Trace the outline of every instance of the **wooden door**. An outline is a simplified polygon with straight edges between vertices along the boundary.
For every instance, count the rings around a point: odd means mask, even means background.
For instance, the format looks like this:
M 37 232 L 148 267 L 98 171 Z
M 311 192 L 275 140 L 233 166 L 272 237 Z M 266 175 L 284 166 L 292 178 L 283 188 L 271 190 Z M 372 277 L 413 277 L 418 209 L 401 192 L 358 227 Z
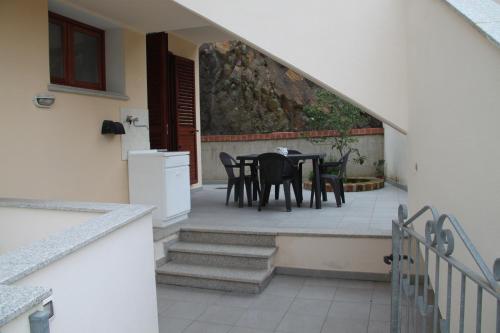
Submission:
M 195 94 L 195 70 L 194 61 L 178 56 L 174 56 L 175 80 L 175 110 L 176 126 L 177 148 L 180 151 L 190 151 L 190 176 L 191 184 L 198 182 L 197 157 L 197 143 L 196 138 L 197 134 L 196 125 Z
M 149 118 L 149 127 L 150 143 L 151 149 L 161 149 L 176 150 L 175 138 L 175 134 L 173 130 L 173 114 L 171 105 L 172 101 L 172 94 L 168 93 L 172 86 L 169 81 L 171 74 L 171 66 L 169 62 L 171 59 L 168 54 L 168 34 L 162 32 L 157 33 L 151 33 L 146 35 L 147 59 L 147 90 Z

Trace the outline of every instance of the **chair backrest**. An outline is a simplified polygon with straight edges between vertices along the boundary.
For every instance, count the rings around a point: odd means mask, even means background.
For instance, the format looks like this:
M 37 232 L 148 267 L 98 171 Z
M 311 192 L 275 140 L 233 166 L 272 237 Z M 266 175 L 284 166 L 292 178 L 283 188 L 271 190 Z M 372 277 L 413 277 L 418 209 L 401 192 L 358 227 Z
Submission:
M 228 177 L 231 178 L 235 178 L 234 169 L 234 168 L 230 166 L 234 166 L 238 164 L 237 162 L 232 156 L 225 152 L 220 152 L 219 157 L 226 171 Z
M 294 177 L 296 169 L 291 161 L 286 157 L 280 154 L 276 153 L 264 153 L 257 157 L 259 168 L 261 181 L 262 181 L 268 184 L 277 184 L 282 183 L 284 178 L 290 178 Z
M 346 177 L 346 170 L 349 158 L 349 156 L 351 152 L 351 150 L 350 150 L 344 155 L 343 155 L 339 161 L 341 164 L 338 176 L 343 179 L 347 178 Z

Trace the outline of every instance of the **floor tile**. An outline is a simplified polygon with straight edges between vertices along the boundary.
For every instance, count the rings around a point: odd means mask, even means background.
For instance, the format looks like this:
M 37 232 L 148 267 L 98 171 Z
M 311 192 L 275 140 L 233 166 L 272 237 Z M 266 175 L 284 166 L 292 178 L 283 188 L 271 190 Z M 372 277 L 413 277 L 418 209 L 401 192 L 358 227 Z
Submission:
M 255 329 L 243 327 L 234 327 L 228 332 L 231 333 L 273 333 L 273 331 L 269 330 L 270 331 L 264 330 Z
M 370 290 L 374 289 L 374 283 L 371 281 L 365 281 L 355 280 L 345 279 L 340 283 L 340 287 L 345 288 L 363 289 L 367 289 Z
M 187 319 L 191 319 L 193 320 L 197 318 L 207 309 L 208 305 L 207 303 L 184 302 L 180 301 L 174 301 L 176 302 L 165 311 L 165 315 L 175 317 Z
M 370 312 L 370 302 L 363 303 L 341 302 L 334 301 L 331 306 L 327 316 L 331 317 L 345 319 L 357 319 L 361 320 L 368 321 Z
M 390 322 L 369 322 L 368 327 L 368 333 L 386 333 L 390 331 Z
M 245 311 L 245 308 L 223 306 L 217 305 L 210 305 L 202 315 L 197 319 L 200 321 L 204 321 L 216 323 L 233 325 L 241 318 Z
M 386 304 L 386 305 L 391 303 L 391 291 L 389 290 L 380 290 L 374 289 L 376 290 L 373 290 L 372 298 L 372 302 L 376 304 Z
M 332 287 L 322 286 L 318 286 L 304 285 L 296 297 L 312 299 L 328 300 L 332 300 L 335 294 L 336 290 L 336 288 Z
M 368 302 L 371 300 L 372 290 L 365 289 L 347 288 L 337 288 L 336 295 L 335 293 L 334 300 L 336 302 L 344 301 L 349 302 Z
M 287 313 L 281 322 L 277 329 L 277 332 L 302 333 L 306 332 L 309 333 L 320 333 L 324 322 L 325 318 L 321 316 L 316 316 L 302 315 L 294 313 Z
M 283 313 L 288 309 L 294 298 L 292 297 L 282 296 L 267 294 L 262 294 L 255 298 L 253 303 L 251 304 L 250 308 L 264 311 L 268 310 L 275 311 L 282 311 Z
M 329 317 L 324 324 L 323 328 L 321 333 L 366 333 L 368 324 L 368 322 L 359 320 L 335 318 Z
M 330 309 L 331 301 L 327 300 L 308 299 L 298 298 L 297 296 L 289 308 L 288 313 L 293 313 L 305 315 L 311 315 L 316 316 L 325 317 Z
M 391 311 L 391 307 L 390 305 L 378 304 L 372 304 L 370 314 L 370 321 L 379 321 L 388 322 L 390 321 Z
M 325 278 L 307 278 L 304 283 L 304 285 L 318 286 L 331 287 L 339 287 L 342 283 L 343 279 Z
M 178 302 L 178 301 L 170 299 L 168 299 L 164 297 L 158 297 L 157 304 L 158 313 L 160 314 L 164 314 L 166 311 L 168 309 Z
M 181 333 L 184 329 L 190 325 L 192 321 L 191 320 L 173 317 L 165 316 L 159 316 L 159 332 L 162 333 Z
M 247 308 L 251 306 L 257 296 L 252 294 L 229 293 L 224 295 L 215 302 L 214 304 L 225 306 L 234 306 L 243 308 Z
M 225 333 L 229 332 L 232 327 L 233 326 L 211 323 L 195 321 L 182 332 L 185 333 Z
M 274 331 L 278 326 L 284 316 L 284 312 L 282 311 L 262 310 L 251 309 L 247 310 L 236 324 L 235 326 L 252 328 L 256 329 L 269 330 Z

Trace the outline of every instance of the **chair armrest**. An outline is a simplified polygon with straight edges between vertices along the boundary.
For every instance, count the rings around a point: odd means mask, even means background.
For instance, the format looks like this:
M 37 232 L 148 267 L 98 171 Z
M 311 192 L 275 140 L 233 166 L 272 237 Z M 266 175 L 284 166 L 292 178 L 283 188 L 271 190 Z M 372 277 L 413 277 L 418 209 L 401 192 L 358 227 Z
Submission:
M 340 162 L 325 162 L 319 165 L 320 170 L 325 170 L 337 168 L 342 166 L 342 163 Z

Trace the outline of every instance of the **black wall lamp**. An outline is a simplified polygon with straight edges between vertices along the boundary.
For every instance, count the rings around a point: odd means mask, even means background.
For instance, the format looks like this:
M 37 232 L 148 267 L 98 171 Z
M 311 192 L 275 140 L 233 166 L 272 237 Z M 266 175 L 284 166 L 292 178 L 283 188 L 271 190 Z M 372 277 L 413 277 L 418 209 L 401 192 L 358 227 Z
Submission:
M 102 124 L 101 134 L 116 134 L 120 135 L 125 134 L 125 130 L 123 124 L 120 122 L 116 122 L 109 120 L 104 120 Z

